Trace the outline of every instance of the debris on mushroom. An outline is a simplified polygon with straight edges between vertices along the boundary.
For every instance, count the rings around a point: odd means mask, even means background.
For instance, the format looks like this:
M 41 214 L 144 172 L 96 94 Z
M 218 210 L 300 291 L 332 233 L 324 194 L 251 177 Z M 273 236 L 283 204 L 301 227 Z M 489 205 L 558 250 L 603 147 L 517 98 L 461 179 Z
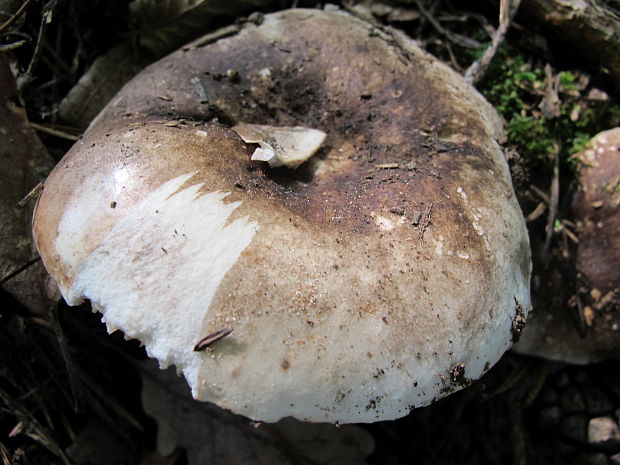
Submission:
M 141 341 L 163 368 L 173 364 L 184 375 L 196 400 L 209 401 L 255 420 L 271 422 L 289 416 L 312 422 L 370 422 L 401 417 L 477 380 L 510 346 L 529 309 L 530 254 L 527 233 L 498 140 L 503 136 L 501 121 L 491 106 L 458 75 L 397 31 L 386 32 L 342 11 L 290 10 L 264 16 L 261 25 L 247 23 L 235 34 L 202 46 L 187 46 L 144 70 L 120 91 L 50 175 L 37 207 L 32 231 L 43 260 L 70 305 L 89 299 L 107 325 Z M 251 161 L 253 139 L 279 163 L 287 159 L 274 146 L 303 146 L 304 160 L 327 138 L 320 156 L 294 170 L 278 170 Z M 243 78 L 244 90 L 229 80 L 208 77 L 234 68 Z M 259 126 L 229 127 L 242 120 Z
M 533 313 L 520 341 L 515 347 L 516 352 L 572 363 L 591 363 L 605 359 L 616 357 L 620 350 L 620 127 L 599 133 L 591 140 L 587 149 L 574 156 L 580 161 L 579 174 L 580 186 L 572 200 L 572 207 L 578 240 L 576 253 L 574 257 L 575 281 L 575 291 L 572 296 L 553 305 L 543 306 Z M 540 293 L 533 290 L 535 300 Z
M 256 149 L 252 155 L 251 159 L 257 161 L 266 161 L 272 168 L 283 166 L 287 168 L 295 169 L 314 155 L 320 147 L 327 136 L 323 131 L 298 126 L 294 127 L 276 127 L 267 125 L 241 124 L 232 128 L 246 143 L 257 143 L 261 146 Z

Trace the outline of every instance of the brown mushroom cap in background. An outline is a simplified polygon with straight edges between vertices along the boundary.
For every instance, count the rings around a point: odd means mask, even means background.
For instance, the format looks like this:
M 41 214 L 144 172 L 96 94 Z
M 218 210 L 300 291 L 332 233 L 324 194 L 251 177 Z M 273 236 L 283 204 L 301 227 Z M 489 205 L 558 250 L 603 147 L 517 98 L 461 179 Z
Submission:
M 572 209 L 579 239 L 575 261 L 577 276 L 577 289 L 570 307 L 566 301 L 561 301 L 533 312 L 521 339 L 515 348 L 518 352 L 570 363 L 586 364 L 615 357 L 620 353 L 620 127 L 597 134 L 590 142 L 588 149 L 575 155 L 581 163 L 579 170 L 580 187 L 572 199 Z
M 88 297 L 109 326 L 141 340 L 163 366 L 175 364 L 191 385 L 195 399 L 206 400 L 258 420 L 274 421 L 286 415 L 309 421 L 365 422 L 396 418 L 466 385 L 496 362 L 518 334 L 529 305 L 530 256 L 527 234 L 498 141 L 502 136 L 501 122 L 490 105 L 459 76 L 396 31 L 385 32 L 340 11 L 292 10 L 266 16 L 262 25 L 246 24 L 237 34 L 203 46 L 199 40 L 144 70 L 113 99 L 50 177 L 39 203 L 33 231 L 45 264 L 71 305 Z M 314 128 L 328 133 L 322 149 L 296 171 L 250 161 L 253 148 L 227 127 L 239 123 Z M 203 352 L 192 351 L 199 340 L 226 327 L 235 331 Z

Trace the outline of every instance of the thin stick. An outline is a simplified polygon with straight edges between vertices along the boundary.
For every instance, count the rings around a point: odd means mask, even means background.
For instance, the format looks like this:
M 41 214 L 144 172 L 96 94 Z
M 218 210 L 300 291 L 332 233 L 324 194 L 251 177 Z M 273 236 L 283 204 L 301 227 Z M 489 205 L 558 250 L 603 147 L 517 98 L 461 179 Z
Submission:
M 17 11 L 17 12 L 1 25 L 0 26 L 0 33 L 1 33 L 6 29 L 12 25 L 25 11 L 28 7 L 32 0 L 26 0 L 20 7 Z
M 480 81 L 484 75 L 493 58 L 496 54 L 499 47 L 503 42 L 506 34 L 522 0 L 516 0 L 508 1 L 502 0 L 500 10 L 500 25 L 493 35 L 491 44 L 485 51 L 482 57 L 470 65 L 464 76 L 466 81 L 474 85 Z M 505 3 L 512 3 L 511 7 L 506 7 Z

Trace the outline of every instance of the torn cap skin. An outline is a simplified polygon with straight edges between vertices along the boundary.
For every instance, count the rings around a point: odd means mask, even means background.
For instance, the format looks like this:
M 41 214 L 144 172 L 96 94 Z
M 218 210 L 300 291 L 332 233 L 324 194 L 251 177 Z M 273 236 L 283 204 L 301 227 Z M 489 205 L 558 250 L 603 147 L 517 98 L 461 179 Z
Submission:
M 369 422 L 399 418 L 476 380 L 513 344 L 529 308 L 530 253 L 527 233 L 498 140 L 502 137 L 501 122 L 491 106 L 456 74 L 395 30 L 388 34 L 348 14 L 339 11 L 291 10 L 265 16 L 261 25 L 247 23 L 235 34 L 204 46 L 199 41 L 150 66 L 121 90 L 51 174 L 37 207 L 33 233 L 44 262 L 70 305 L 89 299 L 108 326 L 140 340 L 163 367 L 173 364 L 186 378 L 196 399 L 209 401 L 255 420 L 274 421 L 287 416 L 314 422 Z M 229 128 L 237 124 L 314 129 L 327 134 L 318 151 L 295 170 L 250 159 L 258 147 Z M 233 67 L 239 75 L 236 81 L 212 78 Z
M 301 127 L 277 127 L 266 125 L 241 124 L 232 128 L 246 143 L 258 143 L 260 147 L 256 149 L 252 155 L 251 159 L 267 162 L 272 167 L 279 167 L 284 166 L 288 168 L 295 169 L 315 154 L 326 138 L 326 134 L 322 131 L 314 129 Z

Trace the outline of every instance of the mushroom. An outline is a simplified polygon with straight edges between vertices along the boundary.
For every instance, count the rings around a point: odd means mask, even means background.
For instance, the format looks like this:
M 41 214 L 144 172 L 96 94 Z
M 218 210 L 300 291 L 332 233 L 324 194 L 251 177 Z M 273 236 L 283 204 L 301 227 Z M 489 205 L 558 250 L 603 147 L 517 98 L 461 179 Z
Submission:
M 570 298 L 540 306 L 540 311 L 533 312 L 531 321 L 515 348 L 517 352 L 570 363 L 585 364 L 617 357 L 620 349 L 620 127 L 597 134 L 591 141 L 587 149 L 575 155 L 580 162 L 579 172 L 580 186 L 572 200 L 573 219 L 576 224 L 579 241 L 573 261 L 573 274 L 567 282 L 576 282 L 575 292 L 570 292 Z M 540 291 L 534 291 L 534 301 L 542 301 L 548 292 L 543 286 Z
M 236 34 L 205 45 L 197 41 L 145 69 L 118 93 L 48 178 L 34 217 L 34 236 L 43 260 L 70 305 L 89 299 L 110 329 L 140 340 L 162 367 L 174 364 L 190 384 L 193 396 L 263 422 L 289 416 L 313 422 L 368 422 L 398 418 L 476 380 L 499 359 L 519 333 L 529 308 L 530 253 L 526 230 L 500 146 L 503 126 L 491 106 L 464 80 L 397 31 L 380 29 L 343 12 L 298 9 L 267 15 L 261 25 L 245 24 Z M 303 162 L 296 170 L 251 159 L 256 149 L 291 133 L 303 134 Z M 251 138 L 236 126 L 241 138 L 232 125 L 259 125 L 262 135 Z M 227 69 L 235 69 L 237 80 L 220 79 Z

